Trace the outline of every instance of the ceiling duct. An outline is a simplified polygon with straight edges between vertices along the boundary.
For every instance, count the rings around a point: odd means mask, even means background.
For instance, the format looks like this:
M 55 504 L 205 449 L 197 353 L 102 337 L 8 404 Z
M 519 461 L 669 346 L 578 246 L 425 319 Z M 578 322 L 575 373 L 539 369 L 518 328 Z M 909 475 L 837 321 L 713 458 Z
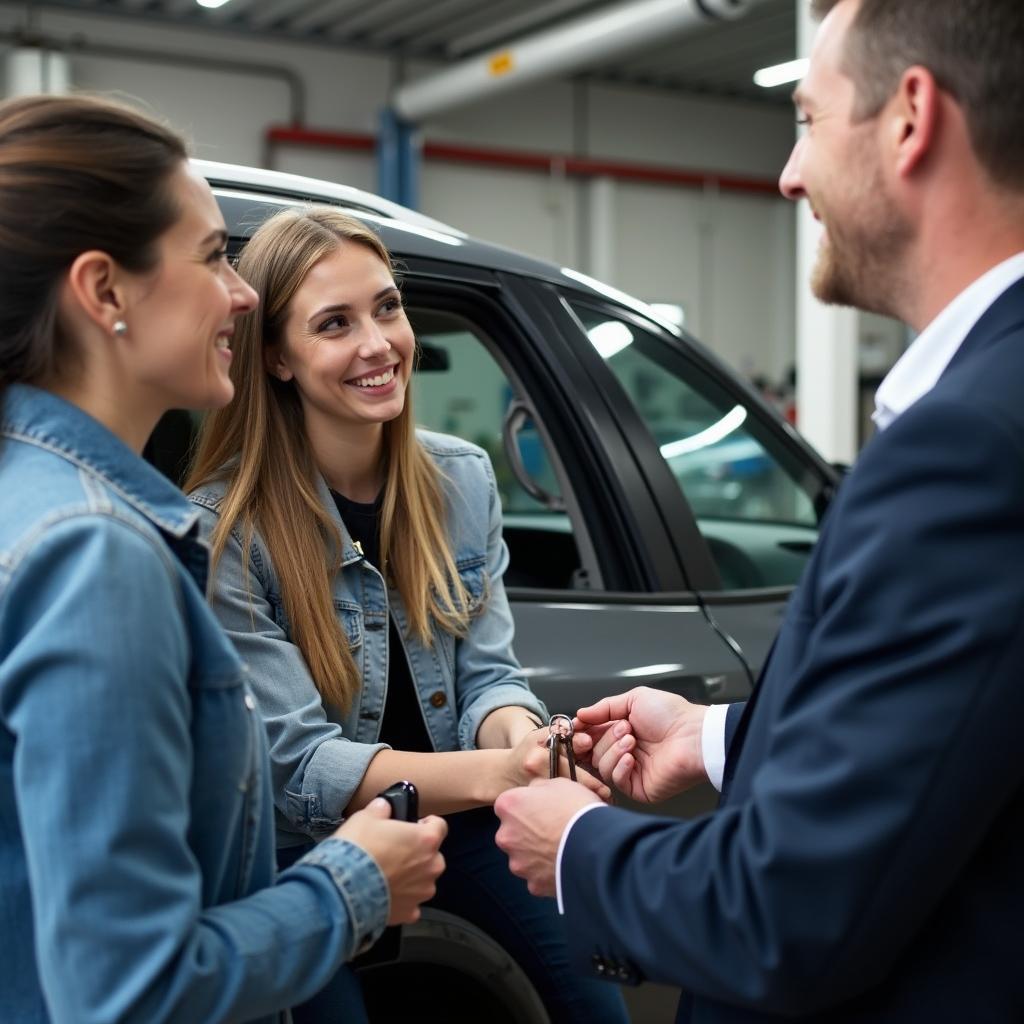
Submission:
M 395 90 L 391 106 L 400 119 L 410 123 L 420 122 L 461 105 L 541 79 L 569 74 L 652 43 L 663 43 L 666 38 L 707 23 L 738 18 L 759 0 L 631 0 L 480 54 Z

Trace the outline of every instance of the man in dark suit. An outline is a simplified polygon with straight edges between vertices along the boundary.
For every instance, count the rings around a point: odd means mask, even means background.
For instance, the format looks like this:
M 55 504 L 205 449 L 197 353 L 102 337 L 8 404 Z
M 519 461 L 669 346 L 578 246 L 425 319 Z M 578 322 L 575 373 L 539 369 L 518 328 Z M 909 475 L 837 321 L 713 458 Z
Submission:
M 753 697 L 745 707 L 702 709 L 672 695 L 642 688 L 579 712 L 579 725 L 594 739 L 592 765 L 638 799 L 658 800 L 709 776 L 723 788 L 718 812 L 687 823 L 602 806 L 564 779 L 509 791 L 497 803 L 500 844 L 535 893 L 558 894 L 579 967 L 623 982 L 648 978 L 684 987 L 679 1020 L 720 1024 L 790 1018 L 834 1022 L 1024 1022 L 1024 353 L 1024 4 L 1019 0 L 815 0 L 821 23 L 807 76 L 794 97 L 807 127 L 780 179 L 786 197 L 808 200 L 825 230 L 813 283 L 820 298 L 900 317 L 922 333 L 878 390 L 877 433 L 838 492 Z

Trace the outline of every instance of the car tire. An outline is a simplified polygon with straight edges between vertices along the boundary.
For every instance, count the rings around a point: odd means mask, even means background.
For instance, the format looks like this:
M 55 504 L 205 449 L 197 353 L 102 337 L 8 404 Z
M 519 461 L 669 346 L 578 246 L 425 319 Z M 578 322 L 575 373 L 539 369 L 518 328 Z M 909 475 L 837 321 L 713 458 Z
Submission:
M 386 962 L 357 967 L 371 1024 L 411 1021 L 421 1024 L 452 1024 L 459 1021 L 485 1021 L 489 1024 L 550 1024 L 550 1018 L 539 996 L 520 966 L 505 949 L 479 929 L 460 917 L 426 907 L 419 921 L 402 926 L 397 957 Z

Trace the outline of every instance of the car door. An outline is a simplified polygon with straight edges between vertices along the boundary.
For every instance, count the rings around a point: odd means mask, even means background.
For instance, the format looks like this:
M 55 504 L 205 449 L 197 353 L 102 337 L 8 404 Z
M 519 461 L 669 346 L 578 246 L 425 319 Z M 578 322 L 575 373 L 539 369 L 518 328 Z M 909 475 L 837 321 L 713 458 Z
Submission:
M 604 298 L 565 288 L 547 289 L 553 315 L 567 332 L 571 322 L 583 343 L 580 355 L 644 471 L 670 534 L 690 592 L 695 592 L 710 623 L 741 653 L 753 676 L 759 671 L 777 633 L 787 598 L 799 579 L 817 538 L 818 524 L 837 486 L 837 474 L 742 380 L 681 332 L 678 336 L 627 307 Z
M 538 282 L 510 273 L 406 256 L 402 290 L 422 352 L 412 391 L 417 424 L 464 437 L 484 447 L 491 456 L 502 500 L 510 564 L 505 579 L 516 622 L 516 652 L 536 691 L 553 711 L 571 712 L 600 698 L 646 682 L 699 701 L 739 699 L 750 691 L 749 673 L 732 645 L 710 622 L 697 594 L 688 590 L 657 504 L 605 397 L 579 359 L 577 329 L 557 326 L 536 294 Z

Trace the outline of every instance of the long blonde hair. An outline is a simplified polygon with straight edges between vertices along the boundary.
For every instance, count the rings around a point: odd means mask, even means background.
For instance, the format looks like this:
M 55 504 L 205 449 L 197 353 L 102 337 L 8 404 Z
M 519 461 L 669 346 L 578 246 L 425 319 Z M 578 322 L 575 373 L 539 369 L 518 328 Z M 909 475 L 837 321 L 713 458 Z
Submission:
M 266 370 L 265 348 L 280 342 L 292 299 L 314 264 L 348 243 L 370 248 L 390 269 L 391 258 L 381 239 L 357 219 L 326 206 L 280 212 L 261 226 L 247 244 L 239 261 L 239 274 L 259 293 L 259 307 L 238 322 L 234 336 L 231 374 L 236 390 L 234 401 L 205 418 L 195 460 L 184 489 L 191 491 L 214 480 L 225 480 L 226 488 L 212 540 L 211 571 L 215 570 L 234 526 L 241 526 L 244 559 L 248 559 L 254 532 L 259 531 L 274 565 L 293 642 L 299 647 L 322 698 L 347 710 L 362 681 L 335 612 L 330 582 L 340 566 L 342 538 L 318 493 L 318 471 L 305 430 L 296 382 L 281 382 Z M 403 412 L 384 426 L 385 484 L 381 509 L 380 550 L 382 562 L 407 611 L 411 634 L 430 645 L 432 621 L 456 637 L 465 633 L 469 616 L 469 596 L 458 575 L 445 525 L 445 505 L 439 470 L 416 439 L 408 387 Z

